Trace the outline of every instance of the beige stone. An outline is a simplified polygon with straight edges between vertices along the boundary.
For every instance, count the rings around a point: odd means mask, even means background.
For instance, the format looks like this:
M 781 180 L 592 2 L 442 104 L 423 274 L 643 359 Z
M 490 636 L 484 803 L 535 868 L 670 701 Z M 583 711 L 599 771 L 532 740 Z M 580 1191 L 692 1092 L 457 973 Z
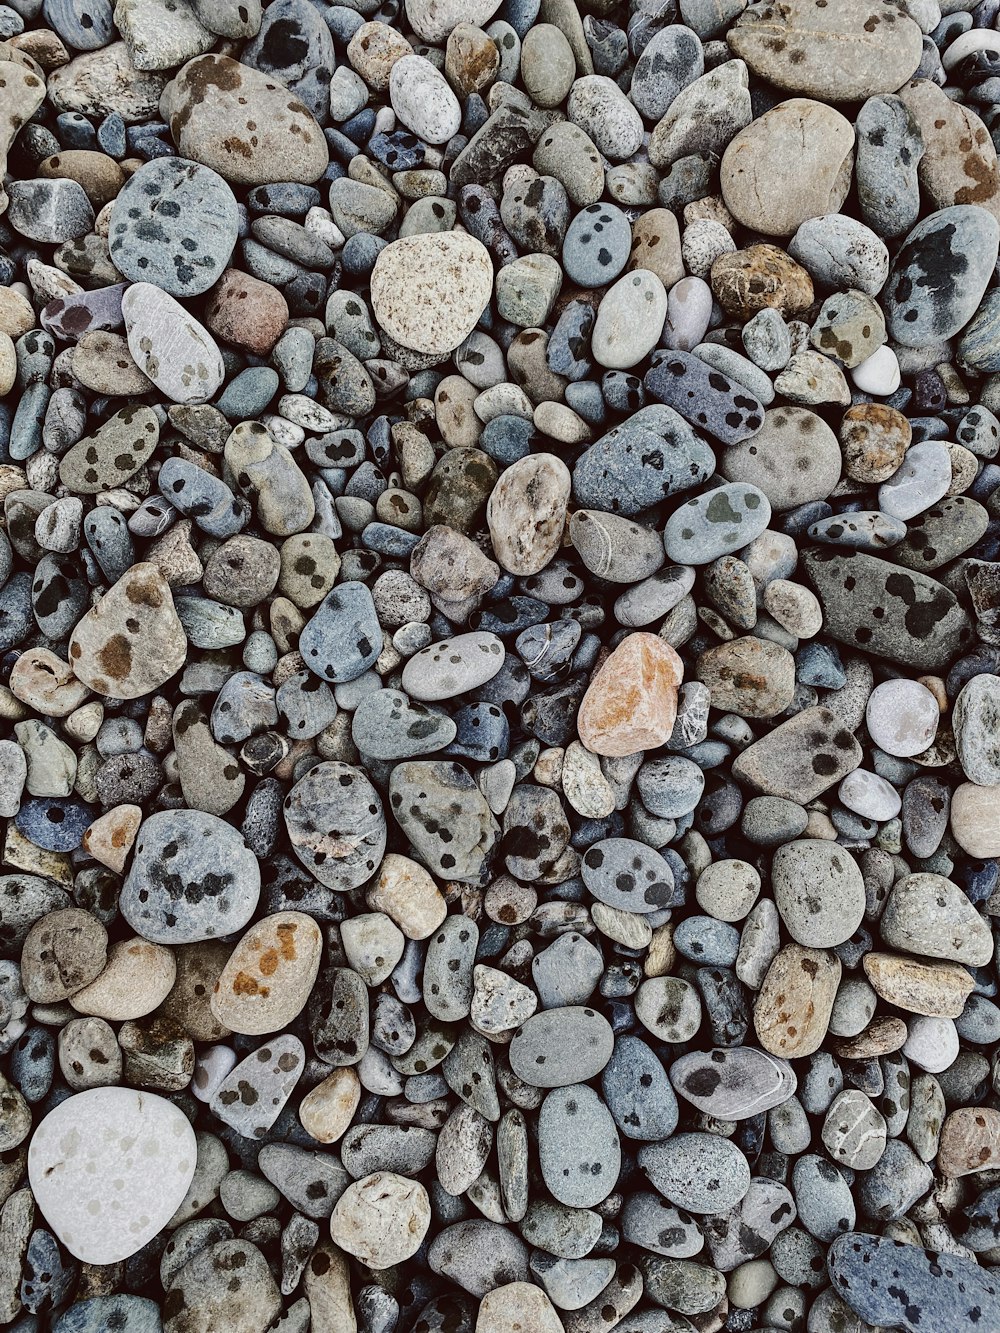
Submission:
M 335 1243 L 373 1269 L 382 1270 L 403 1262 L 416 1253 L 429 1227 L 431 1216 L 430 1202 L 424 1186 L 415 1180 L 388 1171 L 374 1173 L 354 1182 L 338 1199 L 330 1220 L 331 1237 Z
M 572 483 L 571 473 L 563 461 L 551 453 L 535 453 L 518 460 L 502 472 L 490 496 L 487 508 L 487 519 L 494 552 L 502 568 L 517 576 L 530 576 L 538 573 L 548 565 L 561 547 Z
M 176 963 L 171 949 L 138 937 L 114 942 L 108 950 L 108 960 L 104 969 L 94 981 L 70 997 L 70 1004 L 77 1012 L 114 1021 L 126 1021 L 140 1018 L 152 1012 L 167 998 L 176 978 Z
M 564 1325 L 548 1297 L 539 1286 L 526 1282 L 513 1282 L 493 1289 L 485 1294 L 480 1304 L 474 1333 L 563 1333 Z
M 671 734 L 676 716 L 677 692 L 683 678 L 683 663 L 674 649 L 663 640 L 648 632 L 637 632 L 627 636 L 609 656 L 593 677 L 580 706 L 577 722 L 580 741 L 594 753 L 611 757 L 635 754 L 664 744 Z
M 371 277 L 372 308 L 379 325 L 402 347 L 442 358 L 455 349 L 472 331 L 492 297 L 494 272 L 491 257 L 483 244 L 464 232 L 414 234 L 390 243 L 379 253 Z
M 812 279 L 807 271 L 776 246 L 761 243 L 733 253 L 723 254 L 714 261 L 710 274 L 710 282 L 714 295 L 727 313 L 745 322 L 765 308 L 776 309 L 787 318 L 792 318 L 806 310 L 813 303 L 814 293 Z
M 328 1240 L 321 1240 L 311 1255 L 303 1274 L 303 1289 L 309 1304 L 309 1333 L 356 1333 L 358 1325 L 351 1291 L 349 1263 L 345 1255 Z
M 336 1070 L 304 1096 L 299 1107 L 299 1118 L 306 1131 L 319 1142 L 326 1144 L 337 1142 L 343 1135 L 349 1126 L 359 1103 L 361 1094 L 361 1084 L 354 1067 L 344 1067 Z
M 930 79 L 918 79 L 900 89 L 899 96 L 920 127 L 924 149 L 918 168 L 919 183 L 929 211 L 959 204 L 980 205 L 1000 220 L 1000 175 L 996 150 L 986 126 L 974 111 L 952 100 Z
M 264 918 L 249 928 L 236 945 L 216 985 L 211 1002 L 212 1011 L 218 1021 L 237 1033 L 260 1035 L 282 1030 L 295 1019 L 307 1002 L 318 972 L 322 950 L 322 933 L 312 917 L 300 912 L 280 912 Z
M 773 717 L 787 709 L 793 700 L 795 688 L 795 661 L 790 652 L 779 644 L 753 636 L 742 636 L 708 649 L 698 658 L 697 677 L 711 690 L 711 703 L 714 708 L 746 717 L 757 718 Z
M 123 804 L 113 808 L 93 821 L 82 836 L 82 847 L 91 856 L 119 874 L 123 873 L 128 856 L 133 844 L 143 817 L 141 807 L 133 804 Z
M 723 157 L 720 174 L 724 202 L 736 219 L 749 228 L 767 235 L 789 236 L 808 218 L 839 212 L 849 192 L 853 166 L 854 131 L 850 122 L 830 106 L 804 98 L 793 98 L 776 106 L 752 122 L 731 141 Z
M 377 878 L 366 894 L 369 908 L 386 913 L 408 939 L 426 939 L 438 928 L 448 912 L 447 902 L 428 871 L 416 862 L 405 856 L 391 852 L 384 857 Z
M 9 684 L 12 694 L 42 715 L 52 717 L 66 717 L 82 705 L 90 694 L 88 689 L 74 674 L 69 665 L 47 647 L 28 647 L 20 655 L 11 670 Z
M 175 946 L 176 979 L 162 1006 L 161 1015 L 184 1029 L 195 1042 L 219 1042 L 230 1034 L 230 1030 L 216 1018 L 211 1008 L 211 999 L 217 982 L 229 958 L 231 951 L 229 946 L 219 940 L 206 940 Z
M 969 855 L 981 860 L 1000 856 L 1000 786 L 978 786 L 972 783 L 962 783 L 953 793 L 951 808 L 951 832 L 959 846 Z
M 948 962 L 932 963 L 919 959 L 879 952 L 869 952 L 862 960 L 865 973 L 879 997 L 891 1004 L 908 1012 L 933 1017 L 957 1018 L 962 1012 L 967 998 L 974 988 L 974 979 L 964 967 Z
M 754 1025 L 760 1045 L 771 1054 L 788 1059 L 802 1058 L 818 1050 L 826 1035 L 841 976 L 841 962 L 832 951 L 808 948 L 794 943 L 782 948 L 771 963 L 760 989 L 754 1008 Z
M 69 658 L 75 674 L 97 693 L 123 699 L 134 699 L 152 692 L 178 671 L 186 660 L 187 639 L 175 610 L 170 589 L 158 568 L 146 561 L 134 565 L 77 624 L 70 639 Z
M 942 1126 L 937 1157 L 937 1168 L 941 1175 L 950 1178 L 960 1177 L 982 1171 L 995 1169 L 1000 1163 L 1000 1111 L 987 1107 L 969 1106 L 959 1108 L 947 1116 Z

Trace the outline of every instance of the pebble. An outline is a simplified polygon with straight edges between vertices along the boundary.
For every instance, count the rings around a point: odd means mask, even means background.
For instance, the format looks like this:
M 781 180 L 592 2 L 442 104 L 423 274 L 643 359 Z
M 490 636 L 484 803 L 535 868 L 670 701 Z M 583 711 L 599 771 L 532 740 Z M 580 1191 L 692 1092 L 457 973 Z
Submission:
M 29 1182 L 40 1211 L 71 1254 L 89 1264 L 111 1264 L 125 1259 L 136 1253 L 166 1225 L 184 1198 L 195 1172 L 195 1135 L 183 1112 L 162 1097 L 120 1086 L 83 1091 L 64 1100 L 41 1121 L 32 1139 L 28 1159 Z M 162 1159 L 157 1174 L 157 1191 L 149 1193 L 149 1171 L 158 1158 Z
M 371 275 L 373 312 L 380 327 L 403 347 L 438 359 L 455 350 L 472 331 L 489 301 L 492 288 L 492 267 L 486 247 L 472 237 L 453 233 L 412 235 L 387 245 L 379 254 Z
M 172 402 L 184 404 L 205 402 L 216 393 L 224 378 L 223 359 L 217 345 L 207 330 L 164 290 L 148 282 L 134 282 L 125 293 L 122 304 L 129 350 L 137 365 Z

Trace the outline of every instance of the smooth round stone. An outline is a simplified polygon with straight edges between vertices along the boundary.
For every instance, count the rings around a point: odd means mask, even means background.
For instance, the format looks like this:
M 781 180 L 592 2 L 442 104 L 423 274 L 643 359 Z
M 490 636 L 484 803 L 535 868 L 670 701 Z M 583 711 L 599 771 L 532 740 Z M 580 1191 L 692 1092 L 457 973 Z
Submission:
M 196 1164 L 195 1136 L 186 1116 L 175 1105 L 149 1092 L 109 1086 L 81 1092 L 64 1100 L 37 1126 L 28 1151 L 28 1176 L 36 1203 L 57 1237 L 75 1257 L 89 1264 L 114 1264 L 135 1254 L 164 1228 L 179 1206 L 193 1178 Z M 156 1190 L 149 1190 L 150 1172 L 156 1172 Z
M 817 839 L 801 839 L 783 845 L 775 851 L 772 866 L 772 879 L 775 901 L 783 922 L 791 935 L 799 944 L 812 948 L 834 947 L 848 940 L 861 923 L 865 908 L 864 879 L 857 864 L 849 852 L 835 843 Z
M 704 74 L 704 52 L 697 33 L 679 23 L 672 23 L 656 31 L 639 56 L 633 71 L 629 97 L 646 120 L 656 122 L 664 116 L 680 92 Z
M 169 294 L 150 282 L 140 281 L 132 284 L 125 293 L 122 304 L 129 350 L 136 364 L 171 402 L 184 404 L 203 403 L 213 396 L 223 383 L 225 371 L 221 354 L 215 341 L 203 326 Z
M 920 1068 L 934 1074 L 947 1070 L 954 1062 L 959 1052 L 959 1038 L 953 1021 L 946 1017 L 916 1016 L 907 1022 L 908 1034 L 902 1050 L 905 1057 Z
M 376 321 L 396 343 L 410 350 L 441 358 L 456 349 L 475 327 L 493 293 L 493 266 L 487 249 L 471 235 L 449 232 L 418 234 L 392 242 L 379 252 L 371 277 L 371 302 Z
M 674 1061 L 670 1069 L 670 1079 L 676 1091 L 702 1113 L 728 1122 L 748 1119 L 785 1103 L 795 1094 L 797 1082 L 792 1066 L 785 1061 L 751 1047 L 736 1047 L 731 1049 L 717 1049 L 710 1052 L 691 1052 Z
M 669 559 L 681 565 L 705 565 L 751 543 L 768 527 L 772 509 L 762 490 L 749 483 L 739 482 L 722 485 L 689 500 L 671 515 L 664 529 L 664 546 Z
M 407 661 L 402 674 L 402 687 L 412 697 L 424 703 L 449 699 L 476 689 L 494 677 L 504 664 L 503 642 L 493 633 L 478 631 L 441 640 L 415 654 Z
M 668 863 L 658 852 L 642 843 L 626 838 L 612 838 L 598 841 L 588 849 L 581 863 L 581 874 L 588 891 L 600 901 L 620 910 L 647 913 L 678 904 L 673 873 Z
M 554 1198 L 567 1206 L 586 1208 L 601 1203 L 616 1186 L 621 1164 L 620 1144 L 612 1116 L 595 1091 L 585 1084 L 575 1084 L 550 1091 L 543 1101 L 538 1120 L 538 1147 L 540 1168 L 547 1188 Z
M 561 1088 L 596 1076 L 608 1064 L 614 1045 L 612 1029 L 605 1018 L 592 1008 L 568 1006 L 536 1013 L 516 1032 L 508 1048 L 511 1067 L 518 1078 L 535 1088 Z
M 662 1063 L 647 1044 L 636 1036 L 624 1035 L 616 1039 L 613 1053 L 601 1075 L 601 1086 L 604 1099 L 621 1133 L 630 1139 L 655 1142 L 669 1137 L 676 1127 L 678 1116 L 677 1100 Z
M 597 364 L 607 369 L 629 369 L 641 362 L 658 343 L 667 313 L 667 293 L 659 277 L 648 269 L 637 269 L 618 279 L 602 298 L 591 338 L 591 353 Z
M 727 859 L 714 862 L 705 868 L 698 877 L 696 887 L 696 897 L 699 906 L 712 917 L 723 922 L 739 922 L 745 918 L 756 902 L 761 888 L 761 877 L 755 868 L 747 862 L 737 859 Z
M 901 678 L 883 682 L 875 687 L 867 702 L 865 720 L 870 735 L 874 743 L 888 754 L 904 758 L 919 754 L 926 750 L 934 741 L 940 720 L 940 710 L 936 699 L 929 689 L 917 681 Z
M 745 1156 L 734 1142 L 716 1135 L 698 1132 L 677 1134 L 661 1142 L 644 1146 L 638 1152 L 639 1166 L 657 1190 L 678 1207 L 695 1214 L 724 1213 L 737 1206 L 746 1194 L 750 1184 L 750 1169 Z
M 432 145 L 445 143 L 457 133 L 461 123 L 461 106 L 444 76 L 430 61 L 419 55 L 406 55 L 393 63 L 389 81 L 389 99 L 398 119 L 420 139 Z
M 649 760 L 642 765 L 637 776 L 637 788 L 643 803 L 652 815 L 662 818 L 679 818 L 695 809 L 705 785 L 704 774 L 693 761 L 679 755 Z
M 453 719 L 413 702 L 401 691 L 387 689 L 368 694 L 361 701 L 352 716 L 351 735 L 361 754 L 383 760 L 397 760 L 411 758 L 443 749 L 455 739 L 457 728 Z
M 187 648 L 185 633 L 176 614 L 169 586 L 156 564 L 141 562 L 133 565 L 77 623 L 69 643 L 69 661 L 77 677 L 98 693 L 124 699 L 140 698 L 158 688 L 184 664 Z
M 60 461 L 59 478 L 68 489 L 80 495 L 93 494 L 112 489 L 123 484 L 149 460 L 159 440 L 159 426 L 155 413 L 145 405 L 131 404 L 110 418 L 93 436 L 83 438 L 71 447 Z
M 822 1130 L 823 1143 L 832 1158 L 853 1170 L 870 1170 L 881 1157 L 886 1147 L 886 1121 L 867 1095 L 858 1089 L 846 1089 L 837 1095 L 826 1114 Z
M 897 253 L 884 295 L 887 328 L 891 338 L 907 347 L 926 348 L 953 336 L 972 318 L 984 293 L 995 264 L 1000 236 L 1000 223 L 985 209 L 970 205 L 956 205 L 931 214 L 914 227 Z
M 386 826 L 380 798 L 362 769 L 335 761 L 326 761 L 315 766 L 294 786 L 285 800 L 283 810 L 290 840 L 298 858 L 321 883 L 338 892 L 345 892 L 367 881 L 378 869 L 386 844 Z
M 288 1026 L 305 1006 L 318 972 L 322 947 L 322 935 L 314 920 L 300 912 L 282 912 L 264 918 L 242 937 L 234 949 L 216 984 L 211 1002 L 212 1012 L 220 1023 L 233 1031 L 253 1035 L 278 1031 Z
M 830 1248 L 827 1262 L 834 1290 L 861 1319 L 872 1326 L 896 1327 L 912 1333 L 924 1333 L 929 1328 L 938 1326 L 959 1333 L 974 1333 L 977 1329 L 1000 1322 L 1000 1288 L 987 1269 L 964 1257 L 930 1251 L 889 1238 L 855 1233 L 836 1237 Z
M 982 787 L 972 783 L 964 783 L 954 790 L 950 815 L 952 833 L 961 848 L 971 856 L 979 858 L 991 858 L 1000 855 L 1000 836 L 997 831 L 1000 811 L 1000 786 Z
M 176 297 L 187 298 L 203 294 L 218 280 L 230 259 L 238 236 L 238 207 L 230 186 L 213 170 L 178 157 L 163 157 L 144 164 L 125 184 L 113 204 L 109 232 L 109 250 L 116 266 L 131 282 L 149 282 Z
M 721 473 L 728 481 L 752 483 L 765 494 L 773 510 L 785 510 L 817 500 L 825 500 L 833 491 L 840 479 L 842 466 L 841 448 L 832 430 L 817 414 L 806 408 L 788 405 L 764 412 L 762 428 L 752 437 L 727 449 L 721 459 Z
M 605 286 L 619 276 L 628 261 L 632 245 L 632 231 L 628 219 L 620 209 L 610 204 L 594 204 L 576 214 L 567 231 L 562 248 L 562 263 L 566 276 L 579 286 L 590 288 Z
M 836 5 L 818 7 L 813 0 L 789 0 L 780 11 L 748 9 L 739 14 L 727 37 L 733 53 L 744 60 L 754 74 L 782 89 L 837 102 L 859 101 L 878 93 L 893 92 L 914 75 L 922 56 L 922 33 L 916 21 L 879 0 L 837 0 Z
M 237 830 L 216 816 L 195 810 L 179 809 L 153 813 L 142 823 L 136 842 L 132 865 L 121 891 L 120 910 L 130 925 L 145 938 L 157 944 L 184 944 L 224 936 L 243 929 L 256 909 L 260 888 L 260 872 L 257 860 Z
M 847 1181 L 827 1160 L 816 1155 L 805 1155 L 796 1161 L 792 1175 L 792 1185 L 800 1223 L 813 1237 L 822 1242 L 829 1242 L 840 1233 L 850 1230 L 855 1223 L 856 1211 Z
M 884 822 L 898 815 L 902 807 L 902 798 L 893 786 L 883 778 L 867 770 L 857 769 L 844 778 L 838 789 L 839 800 L 850 810 L 864 818 Z
M 926 440 L 911 446 L 897 471 L 878 488 L 879 510 L 904 522 L 922 513 L 945 495 L 951 484 L 952 473 L 950 456 L 946 447 L 940 441 Z
M 751 230 L 774 236 L 791 236 L 805 219 L 838 212 L 850 189 L 854 132 L 850 122 L 832 108 L 807 98 L 793 98 L 765 112 L 736 135 L 725 151 L 720 169 L 723 198 L 733 216 Z

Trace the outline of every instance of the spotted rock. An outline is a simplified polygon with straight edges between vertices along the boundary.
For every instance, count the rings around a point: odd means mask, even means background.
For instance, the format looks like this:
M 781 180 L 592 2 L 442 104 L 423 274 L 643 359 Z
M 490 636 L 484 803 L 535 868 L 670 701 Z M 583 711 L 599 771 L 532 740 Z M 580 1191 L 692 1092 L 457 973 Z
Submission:
M 363 770 L 334 760 L 315 765 L 292 789 L 284 802 L 284 816 L 292 846 L 300 860 L 321 883 L 338 892 L 345 892 L 362 884 L 376 874 L 386 846 L 386 826 L 380 798 Z
M 80 495 L 100 493 L 122 485 L 139 470 L 152 454 L 159 440 L 159 425 L 153 409 L 140 404 L 130 404 L 110 418 L 95 434 L 74 444 L 61 460 L 59 473 L 61 482 L 70 490 Z
M 121 699 L 137 699 L 158 688 L 181 668 L 186 660 L 187 643 L 184 631 L 175 609 L 170 589 L 158 566 L 142 561 L 132 566 L 76 625 L 69 643 L 69 660 L 76 676 L 97 693 Z
M 300 912 L 282 912 L 264 918 L 248 931 L 237 944 L 215 986 L 211 1001 L 212 1012 L 221 1024 L 233 1031 L 251 1035 L 263 1035 L 289 1026 L 308 1001 L 319 968 L 323 937 L 314 919 Z

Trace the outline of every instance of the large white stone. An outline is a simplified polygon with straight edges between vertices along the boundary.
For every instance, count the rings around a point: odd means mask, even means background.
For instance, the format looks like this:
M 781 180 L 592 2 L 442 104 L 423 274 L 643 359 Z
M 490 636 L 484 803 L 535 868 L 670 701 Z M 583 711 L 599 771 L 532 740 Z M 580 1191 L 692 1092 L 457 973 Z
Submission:
M 148 283 L 134 283 L 124 294 L 122 306 L 129 349 L 136 363 L 163 394 L 175 403 L 203 403 L 214 395 L 224 380 L 224 366 L 218 346 L 204 327 L 168 293 Z
M 371 279 L 372 306 L 379 325 L 397 342 L 413 351 L 444 357 L 456 348 L 471 333 L 491 299 L 493 287 L 493 265 L 488 251 L 478 240 L 463 232 L 416 234 L 392 242 L 381 251 L 374 266 Z
M 78 1260 L 103 1266 L 126 1259 L 146 1245 L 168 1222 L 184 1198 L 196 1168 L 196 1139 L 189 1121 L 177 1107 L 157 1095 L 123 1087 L 101 1087 L 71 1096 L 48 1114 L 35 1131 L 28 1153 L 28 1178 L 35 1200 L 54 1234 Z

